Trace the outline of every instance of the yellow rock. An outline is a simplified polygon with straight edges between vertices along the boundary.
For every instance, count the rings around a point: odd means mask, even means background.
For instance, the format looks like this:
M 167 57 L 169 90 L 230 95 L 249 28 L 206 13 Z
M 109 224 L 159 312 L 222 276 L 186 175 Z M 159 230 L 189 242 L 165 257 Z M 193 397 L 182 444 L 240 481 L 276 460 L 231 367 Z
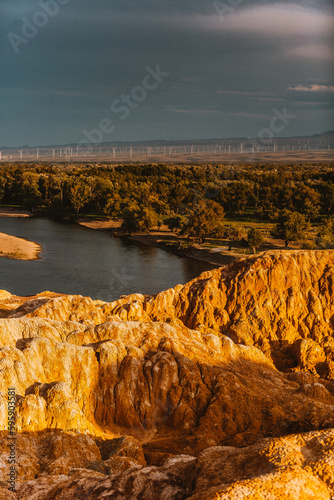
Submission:
M 120 498 L 267 499 L 272 498 L 329 499 L 334 496 L 334 450 L 333 432 L 334 422 L 334 342 L 333 338 L 334 296 L 334 251 L 283 251 L 265 253 L 204 274 L 188 283 L 152 296 L 136 294 L 108 303 L 81 296 L 71 296 L 44 292 L 34 297 L 23 298 L 0 292 L 0 429 L 3 433 L 0 449 L 2 478 L 6 478 L 6 433 L 8 422 L 8 387 L 16 390 L 16 428 L 20 453 L 18 498 L 77 499 L 81 490 L 89 498 Z M 4 494 L 4 482 L 0 486 L 0 499 Z M 115 452 L 107 455 L 103 451 L 108 447 Z

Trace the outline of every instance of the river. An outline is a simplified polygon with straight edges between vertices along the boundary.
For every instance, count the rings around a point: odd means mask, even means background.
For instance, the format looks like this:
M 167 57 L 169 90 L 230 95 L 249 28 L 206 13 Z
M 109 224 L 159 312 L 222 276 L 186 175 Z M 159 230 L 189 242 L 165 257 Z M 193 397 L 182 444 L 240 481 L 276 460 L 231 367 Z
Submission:
M 0 218 L 0 231 L 14 236 L 18 236 L 38 243 L 44 248 L 39 261 L 23 261 L 0 258 L 0 288 L 21 296 L 33 295 L 47 290 L 60 293 L 85 295 L 97 299 L 112 301 L 123 295 L 139 292 L 145 294 L 154 294 L 179 284 L 183 284 L 197 276 L 202 272 L 213 268 L 212 264 L 187 258 L 180 257 L 161 249 L 114 237 L 106 233 L 87 229 L 75 224 L 60 223 L 46 218 Z

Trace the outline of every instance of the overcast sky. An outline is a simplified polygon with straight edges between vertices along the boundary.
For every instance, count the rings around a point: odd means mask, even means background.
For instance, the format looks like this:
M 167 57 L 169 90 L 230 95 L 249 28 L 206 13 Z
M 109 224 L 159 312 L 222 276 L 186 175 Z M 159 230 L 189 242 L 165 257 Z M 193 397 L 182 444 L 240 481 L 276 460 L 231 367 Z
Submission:
M 334 16 L 333 3 L 325 0 L 297 0 L 289 2 L 238 0 L 30 0 L 1 0 L 0 82 L 1 92 L 0 144 L 10 146 L 56 144 L 85 140 L 85 134 L 102 127 L 103 141 L 130 140 L 220 138 L 257 136 L 260 130 L 269 127 L 278 112 L 288 114 L 279 127 L 277 120 L 275 134 L 281 136 L 312 134 L 334 129 Z M 156 70 L 160 68 L 163 76 L 155 77 L 146 69 Z M 149 89 L 143 89 L 143 81 Z

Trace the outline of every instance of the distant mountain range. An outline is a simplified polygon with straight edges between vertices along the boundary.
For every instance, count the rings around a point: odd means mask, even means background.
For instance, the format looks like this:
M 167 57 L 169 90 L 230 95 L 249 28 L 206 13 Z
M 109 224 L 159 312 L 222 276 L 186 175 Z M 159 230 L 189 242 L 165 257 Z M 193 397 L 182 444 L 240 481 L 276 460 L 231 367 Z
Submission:
M 221 144 L 228 145 L 233 145 L 242 143 L 242 142 L 251 144 L 255 142 L 263 142 L 264 139 L 255 137 L 241 137 L 237 138 L 219 138 L 205 139 L 183 140 L 163 140 L 141 141 L 116 141 L 110 142 L 92 143 L 90 146 L 104 148 L 110 147 L 125 148 L 131 146 L 141 147 L 174 146 L 200 146 Z M 268 142 L 275 143 L 278 145 L 290 144 L 288 145 L 302 144 L 323 145 L 334 145 L 334 131 L 326 131 L 326 132 L 305 136 L 281 137 L 274 137 L 271 139 L 265 139 Z M 1 150 L 9 151 L 14 150 L 27 150 L 34 149 L 67 148 L 65 147 L 73 148 L 77 147 L 78 143 L 72 142 L 71 143 L 61 144 L 39 145 L 31 146 L 27 145 L 14 147 L 12 146 L 1 146 Z

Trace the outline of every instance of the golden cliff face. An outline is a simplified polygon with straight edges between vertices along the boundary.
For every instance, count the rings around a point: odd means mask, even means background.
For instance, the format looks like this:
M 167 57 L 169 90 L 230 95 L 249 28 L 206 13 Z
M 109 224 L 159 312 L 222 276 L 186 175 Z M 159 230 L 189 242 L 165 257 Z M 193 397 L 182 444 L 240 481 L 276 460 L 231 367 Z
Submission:
M 78 296 L 64 296 L 47 292 L 26 299 L 0 291 L 0 497 L 45 499 L 80 498 L 78 491 L 84 491 L 88 498 L 146 498 L 212 499 L 253 498 L 299 498 L 330 499 L 334 494 L 334 338 L 333 334 L 334 302 L 333 297 L 334 251 L 285 252 L 265 253 L 204 274 L 191 282 L 151 297 L 137 294 L 109 303 Z M 9 495 L 4 483 L 6 474 L 7 387 L 16 387 L 16 419 L 20 454 L 17 491 Z

